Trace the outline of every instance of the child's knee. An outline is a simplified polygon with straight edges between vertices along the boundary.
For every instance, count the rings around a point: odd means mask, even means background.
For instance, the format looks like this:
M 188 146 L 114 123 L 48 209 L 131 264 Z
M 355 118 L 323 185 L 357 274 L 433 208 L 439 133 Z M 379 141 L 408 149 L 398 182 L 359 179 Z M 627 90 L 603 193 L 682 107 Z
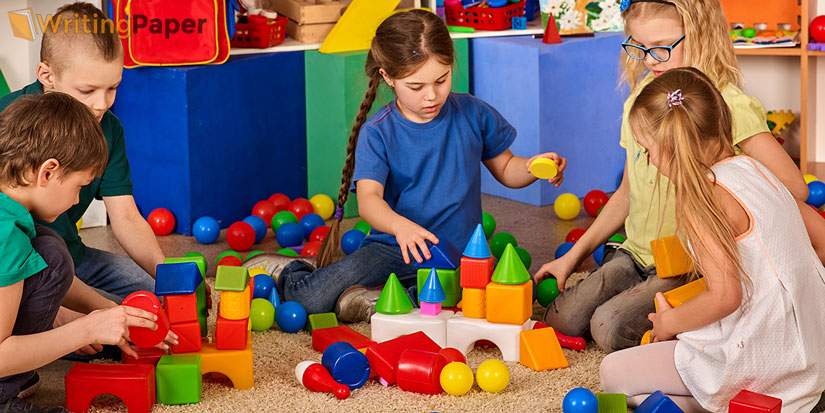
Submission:
M 37 227 L 37 236 L 32 242 L 33 247 L 38 254 L 43 258 L 48 267 L 43 271 L 44 275 L 50 277 L 55 284 L 64 285 L 67 290 L 74 278 L 74 266 L 73 259 L 68 250 L 64 240 L 55 232 L 44 227 Z
M 560 303 L 554 302 L 549 305 L 545 311 L 544 322 L 557 331 L 568 336 L 580 337 L 584 336 L 587 332 L 589 324 L 585 314 L 574 308 L 568 308 L 564 306 L 559 306 Z
M 620 367 L 620 363 L 616 353 L 612 353 L 607 355 L 602 361 L 599 367 L 599 374 L 601 385 L 605 393 L 622 393 L 620 385 L 622 381 L 627 379 L 627 373 Z
M 590 332 L 593 339 L 604 351 L 609 353 L 639 344 L 638 340 L 634 338 L 631 330 L 628 326 L 628 320 L 624 317 L 624 313 L 615 308 L 603 305 L 596 310 L 590 321 Z

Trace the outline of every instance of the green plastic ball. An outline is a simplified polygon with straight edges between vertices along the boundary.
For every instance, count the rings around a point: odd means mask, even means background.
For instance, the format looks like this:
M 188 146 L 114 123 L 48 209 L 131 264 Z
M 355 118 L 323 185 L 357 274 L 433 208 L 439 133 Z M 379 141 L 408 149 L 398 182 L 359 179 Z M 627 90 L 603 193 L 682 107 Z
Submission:
M 365 221 L 362 220 L 355 225 L 354 228 L 362 232 L 366 235 L 369 235 L 370 229 L 371 231 L 371 226 Z
M 619 242 L 622 243 L 625 241 L 626 241 L 626 237 L 621 234 L 617 234 L 619 233 L 616 234 L 609 238 L 609 241 Z
M 555 300 L 555 299 L 560 293 L 558 289 L 557 279 L 551 277 L 544 280 L 540 283 L 537 288 L 537 299 L 540 304 L 544 307 L 546 307 Z
M 756 36 L 756 32 L 757 33 L 755 28 L 746 28 L 742 30 L 742 35 L 746 38 L 753 38 Z
M 273 216 L 271 223 L 271 227 L 273 232 L 277 232 L 277 229 L 283 224 L 287 222 L 292 222 L 298 224 L 298 220 L 294 213 L 287 211 L 280 211 Z
M 243 261 L 243 257 L 237 252 L 232 250 L 228 250 L 219 254 L 215 261 L 217 266 L 217 262 L 218 262 L 224 257 L 230 255 L 232 255 L 238 258 L 242 261 Z
M 204 255 L 198 252 L 194 251 L 191 251 L 184 254 L 184 257 L 196 257 L 205 258 Z
M 272 303 L 266 299 L 261 298 L 257 298 L 252 300 L 249 317 L 252 330 L 257 331 L 265 331 L 271 328 L 275 320 L 275 309 Z
M 297 257 L 298 253 L 294 250 L 289 248 L 283 248 L 275 252 L 282 255 Z
M 496 222 L 493 216 L 486 212 L 482 212 L 482 224 L 483 230 L 487 239 L 489 239 L 495 231 L 496 227 Z
M 513 244 L 514 248 L 515 247 L 519 246 L 515 238 L 512 234 L 505 232 L 501 232 L 492 236 L 490 240 L 490 248 L 491 252 L 496 259 L 499 259 L 507 245 L 508 244 Z
M 515 249 L 526 269 L 530 270 L 529 269 L 531 265 L 532 261 L 531 257 L 528 251 L 525 249 L 521 247 L 515 247 Z
M 257 250 L 252 252 L 251 252 L 246 256 L 247 257 L 243 260 L 246 261 L 254 257 L 255 256 L 263 253 L 263 251 Z

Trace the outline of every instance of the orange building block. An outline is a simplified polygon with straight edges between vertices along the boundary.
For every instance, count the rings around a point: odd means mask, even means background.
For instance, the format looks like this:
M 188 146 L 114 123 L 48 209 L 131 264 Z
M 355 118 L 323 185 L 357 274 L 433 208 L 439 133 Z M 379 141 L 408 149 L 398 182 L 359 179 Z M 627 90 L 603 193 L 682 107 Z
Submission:
M 491 278 L 495 267 L 495 260 L 493 256 L 486 259 L 477 259 L 466 257 L 461 257 L 461 263 L 460 284 L 462 288 L 470 288 L 481 289 L 486 288 L 487 284 L 491 282 Z
M 562 350 L 554 329 L 551 327 L 524 331 L 520 332 L 520 363 L 537 371 L 568 367 L 569 364 Z
M 171 347 L 171 352 L 174 354 L 186 353 L 200 351 L 202 341 L 200 331 L 200 324 L 197 319 L 193 321 L 171 324 L 171 330 L 178 335 L 179 344 Z
M 532 314 L 532 282 L 528 282 L 521 284 L 511 285 L 507 285 L 491 282 L 486 288 L 486 320 L 492 323 L 500 323 L 522 325 L 529 319 Z
M 169 320 L 171 324 L 193 321 L 198 321 L 197 299 L 195 292 L 191 294 L 179 295 L 167 295 L 162 297 L 163 301 L 163 305 L 167 313 Z
M 241 350 L 245 348 L 249 330 L 248 325 L 250 324 L 248 319 L 236 320 L 229 320 L 219 316 L 217 318 L 215 333 L 215 345 L 218 350 Z
M 202 374 L 213 373 L 219 373 L 224 375 L 231 380 L 235 389 L 242 390 L 252 388 L 254 384 L 252 343 L 250 334 L 248 338 L 246 347 L 242 350 L 218 350 L 214 343 L 204 343 L 201 351 L 196 354 L 201 354 L 201 364 Z
M 465 317 L 472 318 L 482 319 L 486 318 L 486 289 L 470 288 L 464 288 L 463 291 L 461 304 L 462 312 Z
M 645 345 L 650 343 L 650 338 L 652 331 L 653 330 L 649 330 L 645 332 L 640 342 L 640 345 Z
M 226 291 L 220 291 L 219 315 L 229 320 L 239 320 L 249 318 L 249 314 L 251 303 L 251 290 L 249 285 L 242 292 Z
M 653 254 L 655 265 L 659 278 L 668 278 L 688 273 L 693 271 L 693 264 L 691 259 L 687 252 L 682 245 L 680 240 L 675 236 L 671 236 L 655 240 L 650 242 Z
M 669 304 L 674 308 L 683 304 L 697 295 L 701 292 L 706 290 L 707 288 L 704 278 L 700 278 L 675 289 L 663 293 Z M 658 304 L 654 298 L 655 307 L 658 312 Z

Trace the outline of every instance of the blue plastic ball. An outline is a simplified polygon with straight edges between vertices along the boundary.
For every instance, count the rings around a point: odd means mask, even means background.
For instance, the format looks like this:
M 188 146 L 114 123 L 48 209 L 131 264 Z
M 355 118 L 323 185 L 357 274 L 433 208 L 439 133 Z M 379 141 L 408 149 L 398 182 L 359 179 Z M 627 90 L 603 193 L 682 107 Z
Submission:
M 343 236 L 341 240 L 341 247 L 344 253 L 348 255 L 358 249 L 362 241 L 366 236 L 362 231 L 355 229 L 346 232 Z
M 574 243 L 572 242 L 565 242 L 560 245 L 557 248 L 555 252 L 555 259 L 559 259 L 560 258 L 564 255 L 573 247 Z
M 597 265 L 601 266 L 604 258 L 604 248 L 605 248 L 604 244 L 601 244 L 593 253 L 593 258 Z
M 305 326 L 307 318 L 307 314 L 306 311 L 302 305 L 293 301 L 284 302 L 276 308 L 276 320 L 278 325 L 283 331 L 291 333 L 297 332 Z
M 598 398 L 588 389 L 579 387 L 573 389 L 566 394 L 563 400 L 563 413 L 598 413 Z
M 292 247 L 300 245 L 303 240 L 303 232 L 299 224 L 291 222 L 286 222 L 279 227 L 276 233 L 276 240 L 281 247 Z
M 267 225 L 265 221 L 261 217 L 252 215 L 245 218 L 243 221 L 251 225 L 254 229 L 256 238 L 255 243 L 259 243 L 265 238 L 267 231 Z
M 809 193 L 806 203 L 815 207 L 820 208 L 825 202 L 825 183 L 818 181 L 813 181 L 808 183 Z
M 259 298 L 268 299 L 270 295 L 271 290 L 275 287 L 275 282 L 273 278 L 265 274 L 261 274 L 254 276 L 254 285 L 253 298 Z
M 196 220 L 193 225 L 192 231 L 193 235 L 198 242 L 202 244 L 210 244 L 216 241 L 220 234 L 220 226 L 217 220 L 207 215 Z
M 302 228 L 305 239 L 309 240 L 311 233 L 317 228 L 321 226 L 325 225 L 325 220 L 319 215 L 314 213 L 310 213 L 305 215 L 300 219 L 299 224 Z

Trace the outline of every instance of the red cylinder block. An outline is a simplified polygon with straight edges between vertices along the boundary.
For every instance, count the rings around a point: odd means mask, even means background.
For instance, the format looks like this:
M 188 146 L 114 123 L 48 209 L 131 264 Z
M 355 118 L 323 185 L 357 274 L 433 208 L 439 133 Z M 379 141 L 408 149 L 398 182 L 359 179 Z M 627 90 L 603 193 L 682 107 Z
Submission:
M 443 391 L 440 382 L 440 378 L 441 370 L 448 364 L 448 360 L 441 354 L 431 352 L 408 349 L 402 352 L 399 361 L 396 376 L 399 388 L 408 391 L 426 394 L 439 394 Z
M 145 291 L 138 291 L 131 294 L 124 299 L 121 305 L 133 307 L 145 310 L 157 316 L 157 329 L 153 330 L 143 327 L 129 327 L 130 340 L 137 346 L 147 348 L 156 346 L 166 338 L 170 328 L 170 323 L 166 313 L 163 309 L 159 299 L 152 293 Z

